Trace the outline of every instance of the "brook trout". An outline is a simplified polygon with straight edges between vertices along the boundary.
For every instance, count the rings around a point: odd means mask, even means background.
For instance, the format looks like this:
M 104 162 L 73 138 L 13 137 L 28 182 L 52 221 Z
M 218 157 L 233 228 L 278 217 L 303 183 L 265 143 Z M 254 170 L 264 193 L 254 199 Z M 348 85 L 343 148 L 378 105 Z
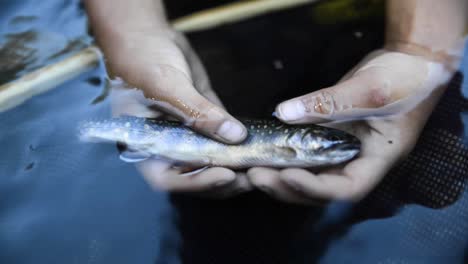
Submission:
M 122 117 L 99 121 L 91 121 L 82 123 L 79 128 L 79 136 L 83 141 L 92 142 L 115 142 L 125 145 L 128 150 L 122 156 L 124 160 L 137 161 L 152 157 L 171 161 L 178 164 L 203 167 L 210 166 L 219 166 L 237 169 L 257 166 L 274 167 L 319 167 L 339 164 L 351 160 L 360 152 L 360 141 L 355 137 L 342 131 L 315 125 L 288 125 L 272 120 L 241 120 L 248 130 L 248 135 L 245 141 L 238 145 L 229 145 L 218 142 L 198 133 L 179 123 L 170 121 L 158 121 L 149 119 L 133 117 Z

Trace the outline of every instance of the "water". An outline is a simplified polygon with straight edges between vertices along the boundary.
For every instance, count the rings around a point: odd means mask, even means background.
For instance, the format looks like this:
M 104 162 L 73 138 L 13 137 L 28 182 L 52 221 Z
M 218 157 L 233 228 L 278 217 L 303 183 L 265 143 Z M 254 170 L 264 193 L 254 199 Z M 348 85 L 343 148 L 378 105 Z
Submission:
M 84 11 L 77 1 L 66 2 L 53 4 L 47 3 L 37 8 L 37 2 L 33 1 L 24 1 L 20 4 L 12 1 L 3 1 L 7 9 L 12 11 L 2 13 L 1 20 L 0 32 L 2 32 L 0 55 L 2 58 L 0 65 L 1 76 L 0 81 L 2 83 L 13 80 L 26 73 L 37 68 L 64 58 L 90 44 L 92 39 L 86 34 L 86 19 Z M 52 16 L 47 16 L 43 14 L 57 14 Z
M 76 137 L 76 125 L 81 120 L 92 117 L 105 117 L 109 115 L 109 102 L 92 105 L 92 101 L 101 93 L 103 86 L 104 70 L 99 68 L 65 84 L 50 92 L 36 97 L 18 108 L 0 114 L 1 126 L 0 141 L 5 151 L 0 156 L 0 263 L 153 263 L 156 259 L 171 255 L 169 246 L 178 236 L 169 237 L 172 226 L 172 210 L 168 203 L 166 194 L 152 192 L 139 176 L 133 166 L 120 162 L 114 146 L 93 147 L 81 144 Z M 20 1 L 3 1 L 3 6 L 10 11 L 3 13 L 1 26 L 3 48 L 0 54 L 9 54 L 9 60 L 2 60 L 2 81 L 10 80 L 43 65 L 67 56 L 91 41 L 86 34 L 86 19 L 78 1 Z M 17 47 L 10 50 L 11 42 Z
M 104 71 L 101 67 L 0 115 L 0 218 L 0 263 L 206 263 L 347 263 L 359 253 L 359 263 L 460 263 L 468 244 L 467 148 L 460 143 L 463 130 L 460 114 L 466 121 L 467 102 L 460 96 L 461 88 L 468 95 L 467 82 L 455 81 L 434 113 L 413 155 L 393 172 L 367 199 L 357 205 L 335 203 L 324 209 L 301 207 L 278 203 L 259 193 L 253 193 L 225 201 L 216 201 L 181 195 L 172 195 L 151 191 L 132 166 L 120 161 L 114 146 L 81 144 L 76 137 L 76 124 L 83 119 L 108 117 L 109 113 L 109 100 L 92 104 L 104 87 Z M 284 99 L 310 92 L 311 86 L 322 87 L 332 84 L 364 55 L 382 44 L 383 20 L 376 18 L 336 25 L 330 24 L 310 27 L 312 10 L 308 7 L 259 18 L 206 32 L 191 34 L 190 38 L 206 65 L 215 87 L 230 111 L 237 115 L 257 117 L 269 116 L 275 104 Z M 86 35 L 86 17 L 78 1 L 50 0 L 40 2 L 30 1 L 0 1 L 1 82 L 13 79 L 36 68 L 67 56 L 93 40 Z M 170 1 L 171 17 L 196 9 L 194 1 Z M 468 70 L 468 60 L 464 60 L 462 70 Z M 189 3 L 182 10 L 177 3 Z

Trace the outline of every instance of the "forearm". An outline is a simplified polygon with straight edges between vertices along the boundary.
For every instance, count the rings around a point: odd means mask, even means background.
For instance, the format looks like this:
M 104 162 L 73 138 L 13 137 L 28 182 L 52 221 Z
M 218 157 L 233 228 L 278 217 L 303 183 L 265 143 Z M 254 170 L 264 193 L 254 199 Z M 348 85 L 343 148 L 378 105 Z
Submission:
M 387 48 L 406 52 L 412 54 L 429 57 L 437 61 L 451 64 L 462 55 L 467 22 L 467 0 L 387 0 L 387 21 L 386 44 Z
M 162 0 L 137 0 L 133 1 L 123 0 L 84 0 L 86 8 L 88 13 L 90 24 L 99 43 L 108 39 L 113 40 L 117 37 L 130 35 L 135 32 L 137 33 L 146 32 L 154 32 L 167 33 L 169 26 L 165 14 Z
M 145 64 L 149 64 L 156 58 L 162 63 L 172 64 L 166 60 L 161 59 L 160 51 L 163 50 L 174 53 L 174 48 L 171 43 L 175 35 L 166 19 L 162 0 L 137 0 L 133 1 L 123 0 L 84 0 L 86 7 L 91 27 L 97 42 L 106 57 L 106 63 L 108 72 L 110 76 L 126 77 L 126 81 L 138 83 L 133 74 L 127 74 L 130 68 L 143 65 L 140 60 L 129 60 L 129 56 L 135 56 L 139 54 L 141 50 L 146 50 L 146 54 L 143 57 Z M 133 62 L 137 64 L 132 66 Z

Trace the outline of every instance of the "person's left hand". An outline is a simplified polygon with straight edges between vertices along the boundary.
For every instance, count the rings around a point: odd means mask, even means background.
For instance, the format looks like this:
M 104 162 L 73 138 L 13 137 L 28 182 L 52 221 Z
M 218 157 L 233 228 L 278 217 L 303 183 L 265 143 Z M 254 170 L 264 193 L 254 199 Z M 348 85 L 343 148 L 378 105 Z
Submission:
M 186 168 L 175 167 L 170 161 L 152 158 L 136 163 L 138 170 L 153 189 L 181 193 L 191 193 L 200 196 L 216 198 L 225 198 L 237 195 L 252 189 L 245 173 L 237 172 L 227 168 L 219 167 L 212 167 L 190 173 L 185 172 Z M 176 61 L 186 62 L 187 75 L 178 70 L 171 70 L 162 76 L 152 75 L 148 78 L 157 77 L 164 79 L 165 89 L 169 91 L 173 91 L 184 87 L 176 87 L 179 83 L 184 83 L 195 89 L 199 94 L 197 102 L 206 98 L 213 106 L 206 105 L 208 113 L 215 107 L 219 107 L 224 112 L 224 107 L 212 88 L 207 74 L 202 63 L 184 35 L 174 32 L 174 43 L 168 45 L 173 49 L 173 53 L 167 52 L 162 54 L 176 54 Z M 128 115 L 147 118 L 174 119 L 168 112 L 164 112 L 155 106 L 154 101 L 146 98 L 143 92 L 126 83 L 124 79 L 109 81 L 112 111 L 114 116 Z M 157 68 L 159 61 L 150 59 L 150 63 L 141 63 L 140 67 Z M 154 46 L 159 43 L 154 43 L 149 53 L 154 50 L 159 53 L 160 47 Z M 134 74 L 140 74 L 139 67 L 130 67 Z M 184 96 L 193 93 L 188 91 L 180 93 Z M 146 55 L 144 48 L 140 48 L 141 54 Z M 171 66 L 167 69 L 178 69 L 178 67 Z M 122 51 L 120 52 L 129 55 L 135 54 Z M 191 77 L 188 83 L 186 75 Z M 132 38 L 133 42 L 139 39 Z M 144 40 L 147 35 L 143 35 Z M 148 83 L 158 83 L 154 81 Z
M 358 200 L 365 196 L 386 174 L 394 165 L 411 151 L 426 121 L 444 90 L 443 87 L 451 77 L 451 72 L 442 65 L 424 58 L 403 53 L 380 50 L 371 54 L 360 63 L 335 86 L 317 91 L 279 104 L 275 112 L 281 121 L 291 124 L 302 124 L 336 122 L 327 125 L 347 131 L 359 138 L 363 144 L 359 157 L 343 166 L 324 170 L 317 173 L 305 169 L 289 168 L 280 170 L 269 168 L 251 168 L 247 174 L 253 185 L 277 199 L 293 203 L 318 204 L 333 200 Z

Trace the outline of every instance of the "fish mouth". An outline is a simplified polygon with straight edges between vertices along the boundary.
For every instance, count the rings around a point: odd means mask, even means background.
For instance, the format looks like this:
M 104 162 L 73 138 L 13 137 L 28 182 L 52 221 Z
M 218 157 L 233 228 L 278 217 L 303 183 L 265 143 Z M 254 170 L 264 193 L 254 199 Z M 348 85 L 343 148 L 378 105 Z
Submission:
M 360 151 L 361 147 L 361 143 L 359 139 L 355 137 L 350 137 L 345 141 L 340 144 L 339 149 L 344 150 L 349 150 Z
M 360 153 L 361 149 L 361 142 L 356 138 L 355 138 L 350 141 L 341 143 L 336 149 L 340 154 L 341 157 L 346 161 L 346 160 L 350 160 L 354 158 Z
M 343 151 L 355 151 L 359 152 L 361 148 L 360 144 L 350 143 L 344 143 L 346 144 L 341 144 L 338 148 L 338 150 Z

